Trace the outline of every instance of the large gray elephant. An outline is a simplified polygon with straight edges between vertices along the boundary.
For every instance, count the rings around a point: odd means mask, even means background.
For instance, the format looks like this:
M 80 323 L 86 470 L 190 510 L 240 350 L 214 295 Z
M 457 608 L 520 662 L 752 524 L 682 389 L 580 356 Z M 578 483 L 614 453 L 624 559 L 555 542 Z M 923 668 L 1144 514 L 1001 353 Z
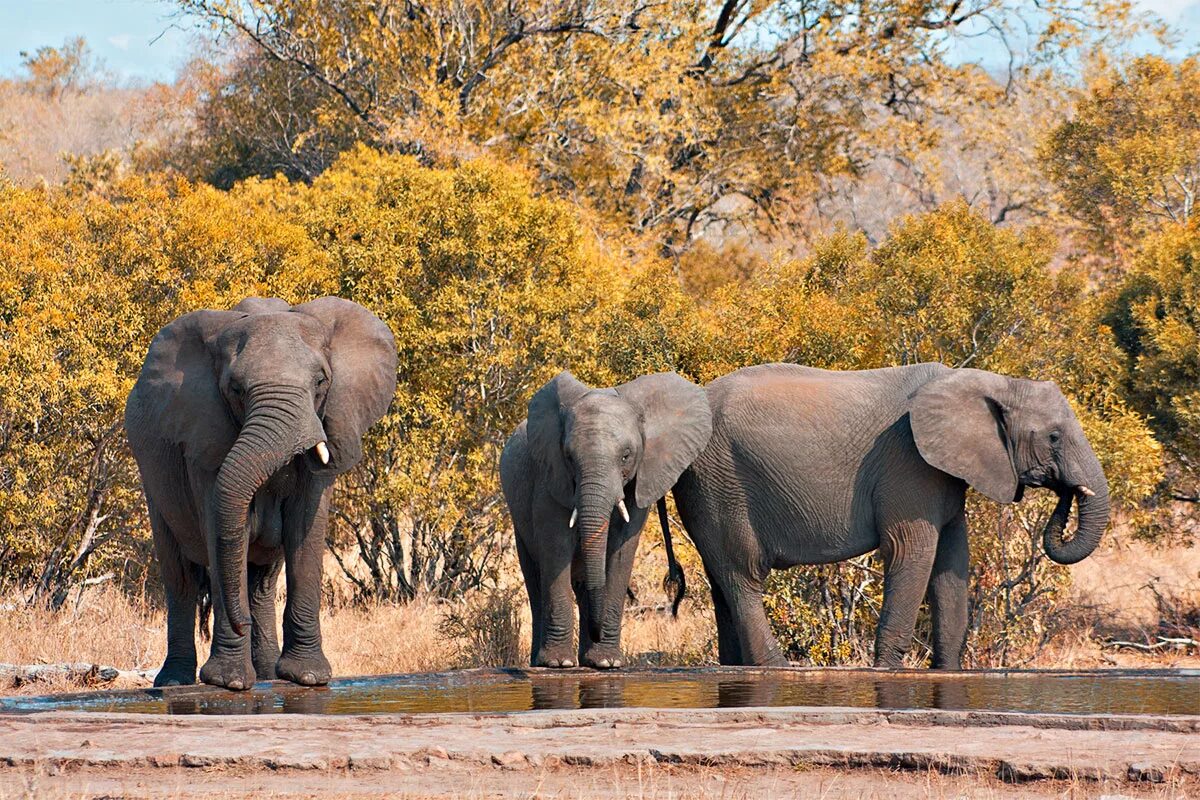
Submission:
M 704 390 L 673 372 L 648 375 L 614 388 L 592 389 L 563 371 L 539 390 L 528 403 L 528 416 L 507 441 L 499 463 L 502 488 L 515 528 L 518 554 L 530 602 L 533 624 L 531 663 L 536 666 L 569 667 L 579 664 L 607 669 L 621 666 L 620 634 L 622 614 L 638 539 L 651 506 L 660 501 L 690 461 L 702 450 L 711 433 L 711 418 Z M 573 646 L 573 594 L 579 608 L 580 631 L 577 651 Z M 683 574 L 673 563 L 671 577 Z
M 763 611 L 762 592 L 769 570 L 839 561 L 879 549 L 884 567 L 884 598 L 874 647 L 876 666 L 899 667 L 909 646 L 920 605 L 928 593 L 933 621 L 934 668 L 959 669 L 967 626 L 968 547 L 964 500 L 967 484 L 999 503 L 1019 502 L 1025 487 L 1045 487 L 1057 493 L 1060 500 L 1043 533 L 1047 555 L 1060 564 L 1076 563 L 1094 551 L 1108 522 L 1109 496 L 1103 471 L 1066 399 L 1054 383 L 1017 379 L 972 369 L 951 369 L 937 363 L 864 371 L 835 372 L 787 364 L 768 364 L 737 370 L 706 387 L 715 425 L 709 444 L 679 479 L 673 491 L 682 522 L 701 554 L 713 593 L 721 663 L 765 665 L 786 663 Z M 1063 535 L 1073 500 L 1078 503 L 1078 531 L 1068 540 Z
M 334 478 L 361 460 L 361 436 L 386 410 L 395 391 L 397 358 L 393 336 L 386 325 L 363 307 L 339 298 L 327 297 L 293 307 L 278 299 L 249 298 L 230 311 L 203 310 L 186 314 L 164 327 L 154 339 L 126 406 L 125 428 L 142 477 L 156 553 L 167 595 L 168 653 L 154 685 L 194 684 L 197 661 L 195 638 L 197 600 L 209 577 L 213 611 L 211 655 L 199 674 L 204 683 L 246 690 L 258 679 L 284 678 L 305 685 L 327 684 L 332 672 L 321 645 L 319 606 L 328 504 Z M 279 648 L 275 612 L 276 581 L 284 561 L 287 565 L 283 647 Z

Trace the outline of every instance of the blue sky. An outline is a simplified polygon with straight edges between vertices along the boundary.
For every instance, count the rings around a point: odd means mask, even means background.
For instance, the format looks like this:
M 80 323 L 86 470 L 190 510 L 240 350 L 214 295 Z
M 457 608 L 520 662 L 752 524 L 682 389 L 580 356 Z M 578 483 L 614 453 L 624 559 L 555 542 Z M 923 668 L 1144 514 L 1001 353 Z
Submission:
M 177 6 L 168 0 L 0 0 L 0 75 L 14 73 L 21 63 L 20 50 L 31 51 L 42 45 L 58 45 L 71 36 L 84 35 L 108 68 L 123 79 L 139 81 L 169 80 L 190 55 L 193 32 L 186 21 L 172 17 Z M 1181 30 L 1184 38 L 1176 53 L 1187 54 L 1195 52 L 1200 44 L 1200 0 L 1137 0 L 1139 5 L 1158 14 Z
M 188 28 L 186 22 L 171 18 L 178 6 L 162 0 L 0 0 L 0 74 L 11 74 L 18 70 L 21 62 L 20 50 L 32 51 L 43 45 L 59 45 L 71 36 L 82 35 L 109 70 L 124 79 L 142 81 L 169 80 L 190 55 L 194 31 Z

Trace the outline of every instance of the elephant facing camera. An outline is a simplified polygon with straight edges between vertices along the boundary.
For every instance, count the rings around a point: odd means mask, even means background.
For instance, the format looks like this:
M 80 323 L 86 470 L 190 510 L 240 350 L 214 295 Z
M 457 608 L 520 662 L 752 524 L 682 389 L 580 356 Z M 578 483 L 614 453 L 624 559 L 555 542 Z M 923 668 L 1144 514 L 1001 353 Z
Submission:
M 331 667 L 322 649 L 319 615 L 322 563 L 330 496 L 335 478 L 362 459 L 362 435 L 385 414 L 396 388 L 397 353 L 392 333 L 380 319 L 356 303 L 332 296 L 292 307 L 280 299 L 247 298 L 230 311 L 200 310 L 179 317 L 156 334 L 125 408 L 126 431 L 142 477 L 157 558 L 166 592 L 168 639 L 166 659 L 154 682 L 159 686 L 195 683 L 197 662 L 195 635 L 197 605 L 205 586 L 210 587 L 213 621 L 211 652 L 199 675 L 202 682 L 237 690 L 249 689 L 255 681 L 282 678 L 304 685 L 323 685 L 331 679 Z M 276 628 L 275 601 L 277 578 L 287 564 L 282 648 Z
M 712 431 L 712 418 L 704 390 L 675 373 L 650 374 L 613 388 L 591 388 L 564 371 L 538 390 L 528 404 L 528 415 L 508 440 L 500 460 L 501 486 L 514 524 L 518 555 L 529 599 L 533 624 L 531 662 L 532 666 L 616 668 L 622 666 L 621 620 L 640 533 L 652 507 L 658 503 L 666 537 L 664 497 L 684 469 L 704 448 Z M 678 568 L 673 561 L 667 566 L 679 593 L 683 590 Z M 574 608 L 578 605 L 579 647 L 574 646 Z

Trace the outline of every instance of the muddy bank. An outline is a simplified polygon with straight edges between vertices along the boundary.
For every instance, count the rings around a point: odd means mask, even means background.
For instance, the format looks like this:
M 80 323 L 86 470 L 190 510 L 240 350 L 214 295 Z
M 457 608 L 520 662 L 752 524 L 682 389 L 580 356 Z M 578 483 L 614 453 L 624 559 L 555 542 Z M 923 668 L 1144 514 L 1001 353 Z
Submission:
M 1040 715 L 938 711 L 865 711 L 853 709 L 607 710 L 480 714 L 344 716 L 288 715 L 237 717 L 55 712 L 0 717 L 0 764 L 52 773 L 80 769 L 219 768 L 249 773 L 280 770 L 414 772 L 451 765 L 476 771 L 639 765 L 721 766 L 739 769 L 809 766 L 893 768 L 986 774 L 1008 781 L 1063 779 L 1151 781 L 1200 779 L 1200 717 Z

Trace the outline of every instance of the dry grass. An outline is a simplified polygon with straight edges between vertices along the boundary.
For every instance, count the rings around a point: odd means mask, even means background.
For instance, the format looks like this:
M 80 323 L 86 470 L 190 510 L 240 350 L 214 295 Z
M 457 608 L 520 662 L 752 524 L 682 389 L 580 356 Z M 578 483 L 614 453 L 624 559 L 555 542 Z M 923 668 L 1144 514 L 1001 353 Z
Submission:
M 456 603 L 423 598 L 404 606 L 348 604 L 333 586 L 322 620 L 326 649 L 337 675 L 404 673 L 523 662 L 529 650 L 529 613 L 522 588 L 511 585 Z M 1200 545 L 1159 550 L 1135 543 L 1109 546 L 1073 568 L 1075 625 L 1052 644 L 1032 666 L 1071 668 L 1200 666 L 1200 655 L 1168 651 L 1152 655 L 1101 647 L 1105 637 L 1143 640 L 1156 634 L 1164 616 L 1151 586 L 1163 597 L 1194 598 L 1200 607 Z M 132 598 L 108 585 L 82 592 L 57 613 L 23 606 L 18 596 L 0 597 L 0 663 L 19 664 L 89 662 L 130 670 L 158 668 L 165 653 L 165 613 L 147 598 Z M 715 630 L 704 586 L 695 578 L 677 620 L 668 616 L 659 584 L 664 566 L 660 547 L 649 544 L 641 555 L 632 586 L 638 598 L 628 609 L 623 642 L 629 664 L 646 666 L 715 664 Z M 40 693 L 80 689 L 78 682 L 58 679 L 19 686 L 0 686 L 0 692 Z M 206 656 L 207 642 L 200 642 L 201 660 Z
M 511 621 L 497 620 L 495 603 L 488 595 L 458 604 L 423 598 L 406 605 L 344 606 L 323 611 L 322 622 L 326 651 L 337 675 L 404 673 L 521 662 L 529 656 L 529 611 L 522 595 L 508 594 Z M 112 587 L 99 587 L 84 594 L 79 602 L 56 613 L 36 608 L 24 608 L 14 596 L 0 605 L 0 663 L 25 664 L 88 662 L 130 670 L 158 668 L 165 654 L 165 614 L 144 599 L 132 599 Z M 693 605 L 685 608 L 677 621 L 659 612 L 640 611 L 631 614 L 625 632 L 625 647 L 633 664 L 701 664 L 713 625 L 708 612 Z M 0 693 L 37 694 L 80 689 L 79 683 L 58 679 L 20 685 L 0 685 Z M 207 641 L 199 643 L 201 661 L 207 656 Z

